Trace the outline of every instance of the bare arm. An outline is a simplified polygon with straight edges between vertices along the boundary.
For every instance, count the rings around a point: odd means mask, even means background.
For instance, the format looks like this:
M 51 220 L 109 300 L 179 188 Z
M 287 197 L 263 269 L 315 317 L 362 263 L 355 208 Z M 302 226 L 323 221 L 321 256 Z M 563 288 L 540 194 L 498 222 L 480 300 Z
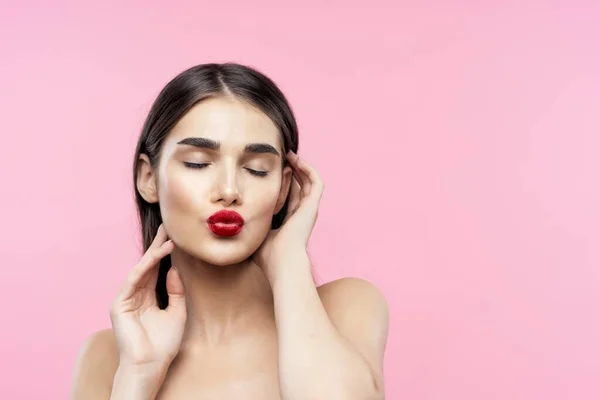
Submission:
M 70 400 L 106 400 L 110 398 L 112 383 L 115 372 L 118 366 L 118 355 L 116 343 L 114 341 L 111 330 L 104 330 L 95 333 L 88 338 L 80 350 L 75 367 L 70 396 Z
M 378 400 L 384 398 L 382 365 L 388 330 L 388 312 L 385 300 L 379 291 L 373 285 L 358 279 L 342 279 L 316 288 L 312 278 L 310 260 L 306 251 L 310 235 L 317 218 L 319 205 L 324 186 L 321 178 L 317 171 L 290 151 L 287 155 L 290 164 L 283 169 L 286 175 L 291 168 L 294 177 L 290 191 L 288 212 L 281 228 L 271 233 L 255 257 L 258 265 L 262 266 L 273 291 L 279 350 L 279 378 L 282 400 Z
M 326 399 L 331 400 L 365 400 L 384 398 L 383 375 L 383 359 L 388 329 L 388 313 L 386 303 L 377 289 L 366 282 L 356 279 L 344 279 L 327 284 L 317 290 L 310 274 L 309 261 L 308 257 L 292 261 L 272 284 L 275 300 L 275 311 L 279 342 L 279 374 L 282 400 Z
M 167 368 L 162 369 L 148 368 L 137 369 L 125 368 L 118 368 L 114 378 L 112 391 L 110 400 L 154 400 L 160 390 L 166 374 Z
M 155 399 L 164 379 L 168 366 L 157 368 L 149 365 L 144 367 L 120 367 L 118 357 L 118 347 L 111 329 L 95 332 L 83 345 L 76 363 L 71 392 L 70 400 L 144 400 Z

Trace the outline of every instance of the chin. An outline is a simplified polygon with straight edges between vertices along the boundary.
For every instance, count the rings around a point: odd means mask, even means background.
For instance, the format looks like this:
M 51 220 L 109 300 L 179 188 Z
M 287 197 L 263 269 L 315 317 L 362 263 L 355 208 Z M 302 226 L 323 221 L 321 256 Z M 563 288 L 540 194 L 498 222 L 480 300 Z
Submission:
M 243 262 L 253 255 L 262 242 L 256 243 L 255 242 L 249 243 L 238 238 L 211 238 L 206 240 L 190 249 L 189 254 L 198 259 L 206 263 L 219 267 L 225 267 Z
M 203 254 L 199 254 L 197 258 L 211 265 L 218 267 L 225 267 L 240 263 L 248 259 L 253 253 L 241 252 L 236 253 L 226 252 L 222 252 L 208 251 Z

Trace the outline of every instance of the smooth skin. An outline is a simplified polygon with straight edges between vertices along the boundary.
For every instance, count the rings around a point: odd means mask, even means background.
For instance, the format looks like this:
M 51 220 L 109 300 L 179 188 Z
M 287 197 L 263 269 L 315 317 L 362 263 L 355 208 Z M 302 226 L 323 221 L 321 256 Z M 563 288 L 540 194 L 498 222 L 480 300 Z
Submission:
M 230 97 L 209 99 L 197 104 L 183 117 L 165 140 L 159 165 L 153 169 L 143 154 L 136 187 L 147 202 L 160 204 L 163 221 L 151 246 L 129 273 L 110 309 L 112 328 L 96 332 L 84 344 L 77 360 L 71 394 L 73 400 L 219 399 L 350 400 L 384 399 L 383 361 L 388 331 L 388 312 L 385 299 L 377 288 L 363 279 L 345 278 L 316 287 L 311 274 L 311 265 L 306 248 L 317 217 L 324 184 L 317 171 L 294 153 L 283 154 L 278 129 L 267 116 L 250 105 Z M 243 231 L 233 238 L 218 238 L 206 227 L 206 217 L 221 209 L 231 209 L 240 213 L 246 220 Z M 158 308 L 154 294 L 160 258 L 170 254 L 173 266 L 166 277 L 169 305 L 164 311 Z M 283 206 L 289 192 L 291 197 L 287 219 L 278 231 L 270 231 L 271 219 Z M 180 144 L 182 139 L 200 137 L 219 143 L 219 147 L 210 149 Z M 280 153 L 248 153 L 247 144 L 269 144 Z

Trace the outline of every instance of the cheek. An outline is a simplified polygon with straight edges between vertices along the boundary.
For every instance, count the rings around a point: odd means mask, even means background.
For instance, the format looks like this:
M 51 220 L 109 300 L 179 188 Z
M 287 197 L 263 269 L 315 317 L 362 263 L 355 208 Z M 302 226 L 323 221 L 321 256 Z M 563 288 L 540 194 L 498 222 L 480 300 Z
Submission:
M 249 237 L 249 245 L 253 248 L 261 244 L 271 229 L 272 221 L 275 211 L 279 191 L 271 186 L 269 188 L 265 187 L 260 191 L 252 192 L 252 198 L 247 198 L 243 208 L 252 213 L 252 221 L 248 221 L 247 230 L 247 237 Z
M 270 185 L 265 185 L 258 190 L 252 192 L 252 199 L 253 207 L 257 210 L 259 214 L 266 216 L 272 217 L 274 211 L 276 206 L 279 195 L 280 190 L 279 185 L 272 184 Z
M 208 188 L 204 182 L 187 178 L 184 174 L 173 174 L 173 176 L 168 176 L 167 179 L 163 180 L 164 184 L 160 185 L 160 191 L 159 191 L 161 207 L 166 214 L 175 213 L 184 213 L 196 212 L 200 206 L 201 201 L 208 196 Z

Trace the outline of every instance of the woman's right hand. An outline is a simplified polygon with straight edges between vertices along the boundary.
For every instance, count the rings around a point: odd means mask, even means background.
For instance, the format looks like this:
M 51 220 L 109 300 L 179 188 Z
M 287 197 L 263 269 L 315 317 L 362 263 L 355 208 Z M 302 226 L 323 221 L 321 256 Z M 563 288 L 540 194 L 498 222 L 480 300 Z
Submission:
M 160 261 L 164 257 L 172 252 L 174 245 L 167 237 L 164 227 L 161 223 L 153 242 L 141 259 L 130 272 L 128 277 L 117 297 L 113 301 L 110 312 L 113 329 L 119 349 L 119 368 L 148 371 L 152 371 L 162 375 L 180 350 L 187 316 L 183 284 L 176 269 L 172 266 L 167 275 L 167 290 L 169 297 L 169 306 L 163 311 L 158 306 L 155 291 Z

